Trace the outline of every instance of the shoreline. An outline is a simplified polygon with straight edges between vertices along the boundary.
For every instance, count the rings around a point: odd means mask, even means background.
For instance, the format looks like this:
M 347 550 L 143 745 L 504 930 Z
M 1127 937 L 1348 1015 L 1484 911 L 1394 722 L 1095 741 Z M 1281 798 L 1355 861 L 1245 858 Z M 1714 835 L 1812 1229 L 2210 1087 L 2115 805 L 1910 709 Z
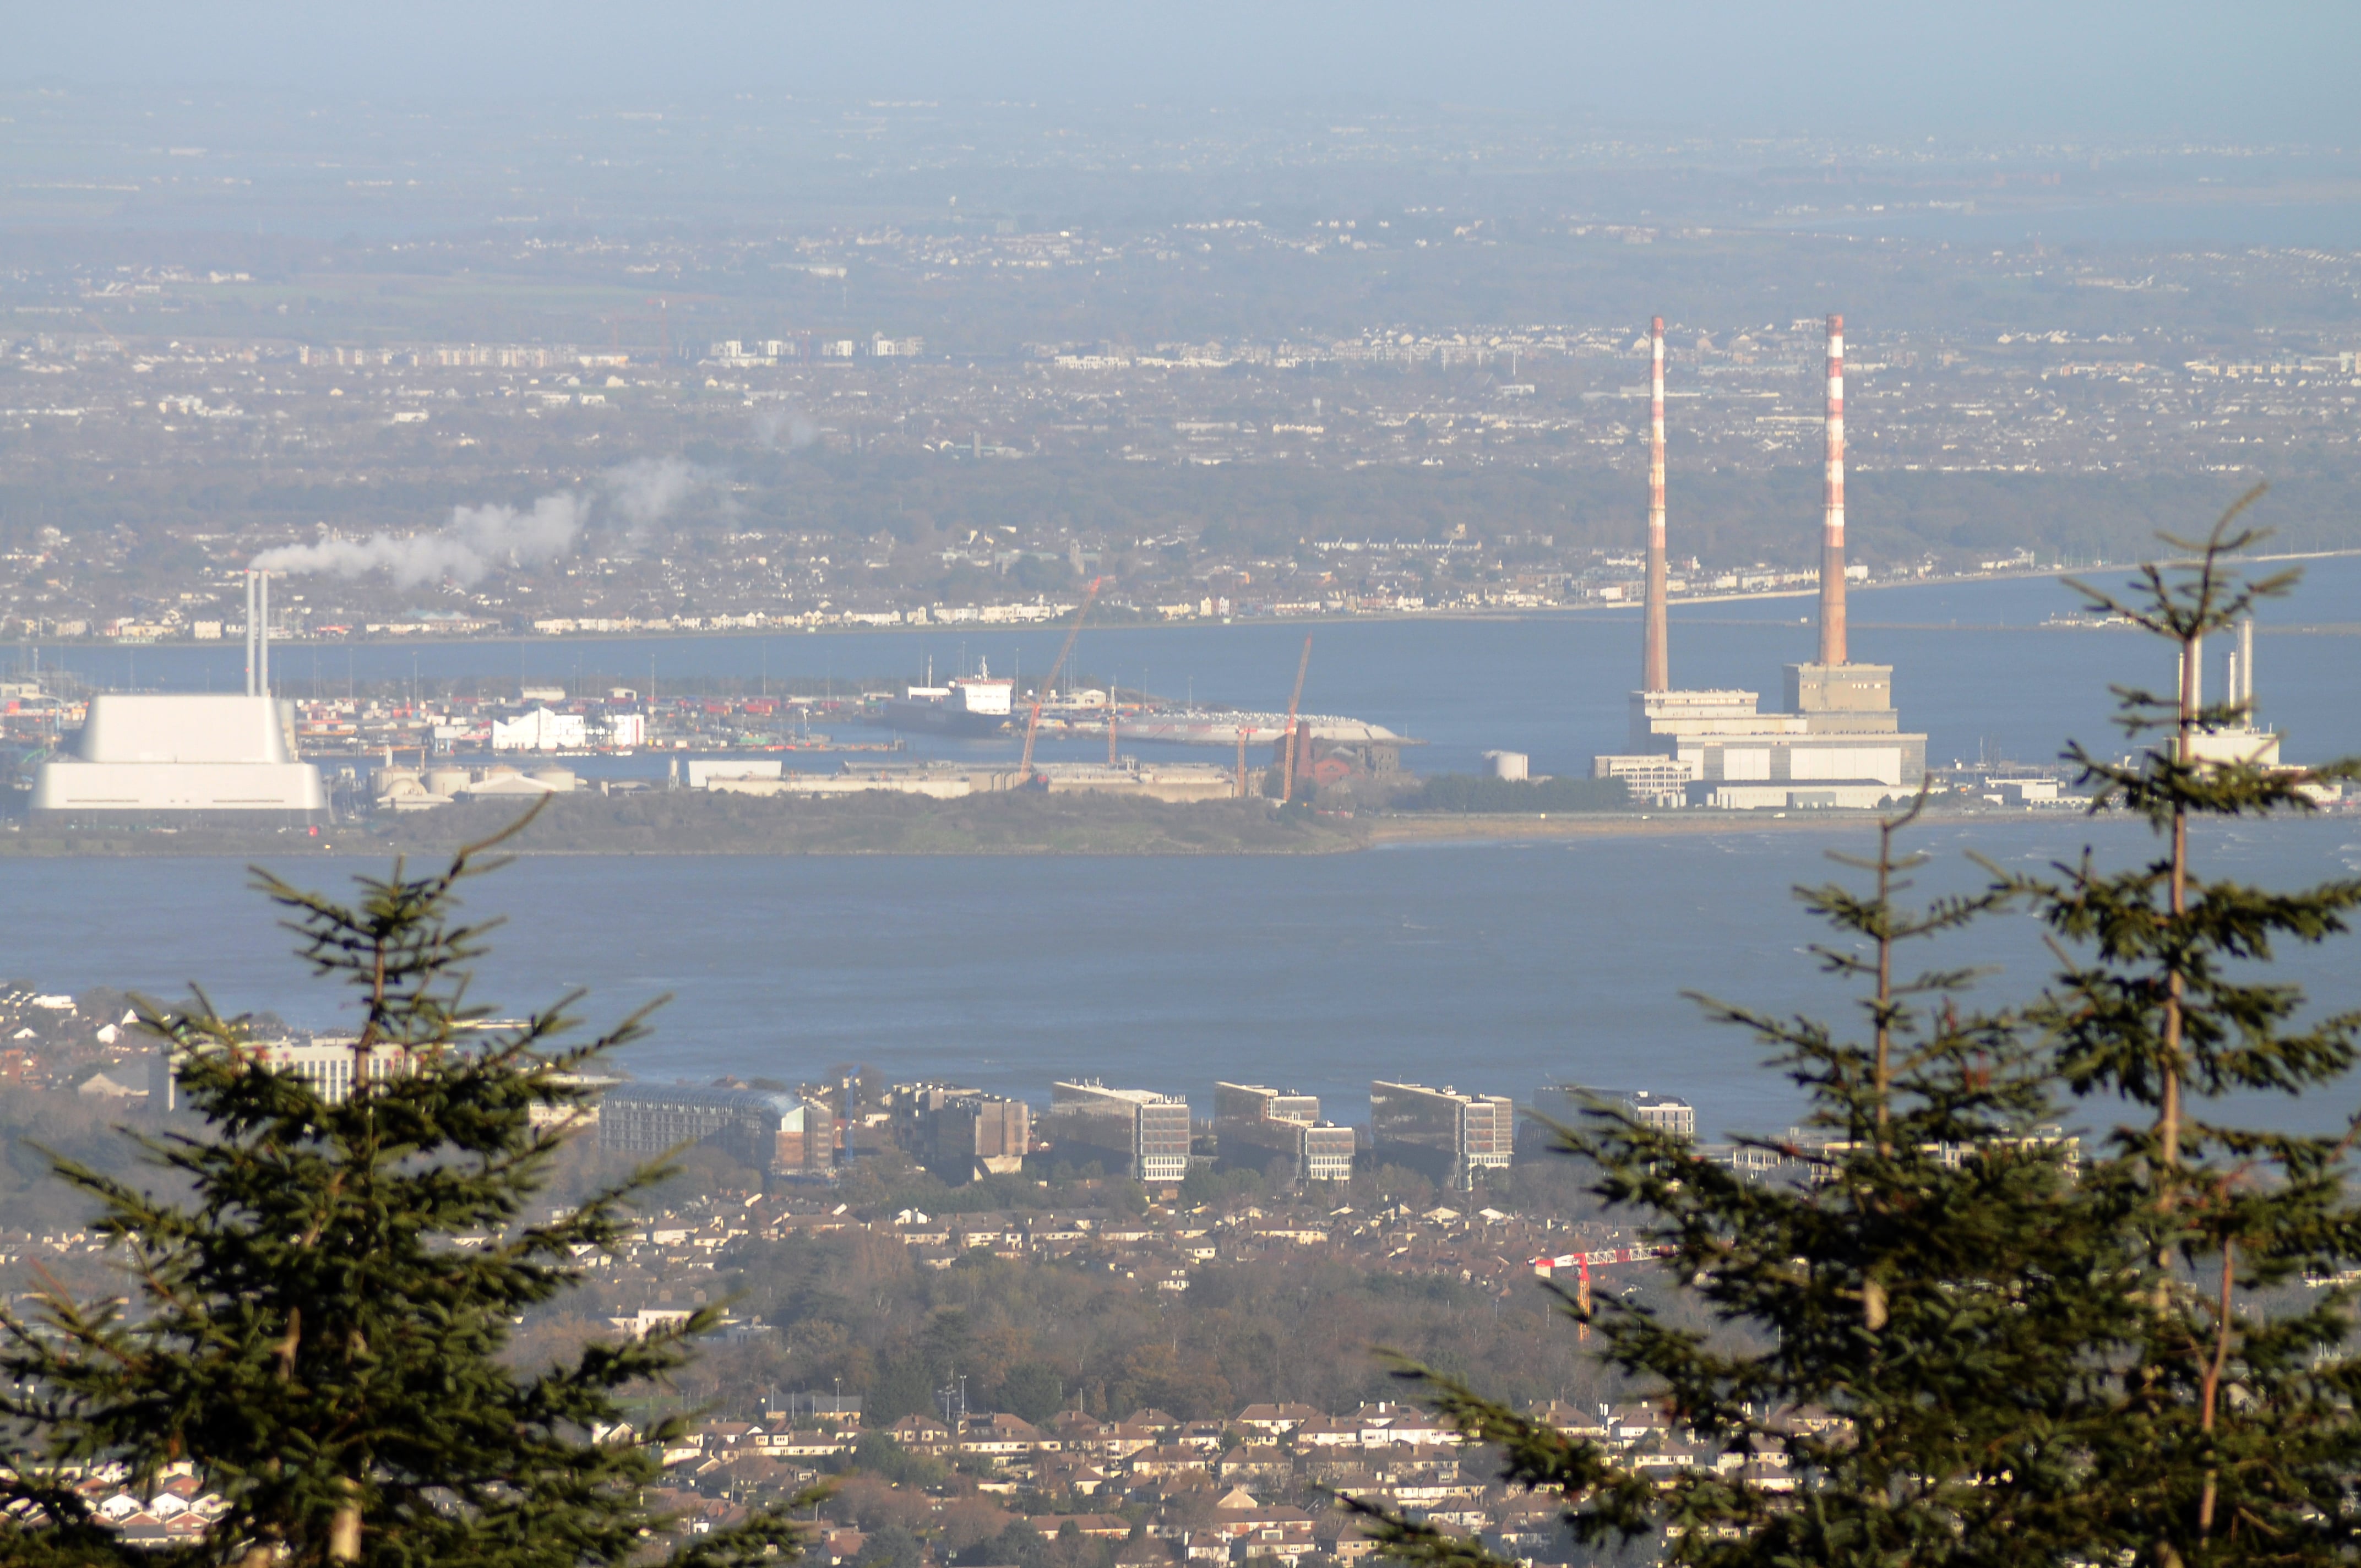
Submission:
M 1834 809 L 1775 813 L 1391 814 L 1359 817 L 1267 818 L 1197 837 L 1189 828 L 1224 825 L 1125 812 L 1082 821 L 1022 823 L 991 842 L 973 821 L 944 814 L 905 819 L 898 833 L 879 834 L 874 822 L 822 823 L 809 835 L 784 843 L 774 835 L 733 834 L 719 823 L 682 833 L 587 842 L 521 842 L 500 852 L 524 857 L 633 858 L 1248 858 L 1345 854 L 1385 849 L 1609 839 L 1680 839 L 1763 833 L 1847 834 L 1872 829 L 1883 813 Z M 433 856 L 455 847 L 469 834 L 401 832 L 378 825 L 348 824 L 324 828 L 317 839 L 301 831 L 243 834 L 228 829 L 84 829 L 28 842 L 22 828 L 0 832 L 0 861 L 21 860 Z M 2013 826 L 2046 820 L 2089 820 L 2082 810 L 2017 814 L 1938 809 L 1919 817 L 1922 827 Z
M 1060 620 L 1018 623 L 927 623 L 887 626 L 852 625 L 570 632 L 547 635 L 525 631 L 452 638 L 416 636 L 317 638 L 273 637 L 274 647 L 451 648 L 824 636 L 885 636 L 943 632 L 1024 632 L 1057 629 Z M 1434 621 L 1496 621 L 1637 612 L 1639 604 L 1620 602 L 1546 606 L 1455 607 L 1413 611 L 1380 610 L 1350 613 L 1135 620 L 1101 624 L 1096 631 L 1184 630 L 1246 626 L 1309 626 Z M 1933 576 L 1918 579 L 1849 585 L 1849 595 L 1871 594 L 1895 589 L 2048 579 L 2136 568 L 2140 563 L 2125 562 L 2075 567 L 2044 567 Z M 138 649 L 211 651 L 233 645 L 190 641 L 118 641 L 94 639 L 31 641 L 25 646 L 74 652 Z M 1761 591 L 1683 595 L 1669 600 L 1668 609 L 1816 598 L 1817 586 Z M 2255 565 L 2361 556 L 2361 548 L 2255 554 L 2240 558 Z M 2334 633 L 2345 628 L 2298 625 L 2257 630 L 2279 633 Z M 2007 630 L 2085 629 L 2071 627 L 2005 627 Z M 1873 629 L 1873 623 L 1855 622 L 1861 630 Z

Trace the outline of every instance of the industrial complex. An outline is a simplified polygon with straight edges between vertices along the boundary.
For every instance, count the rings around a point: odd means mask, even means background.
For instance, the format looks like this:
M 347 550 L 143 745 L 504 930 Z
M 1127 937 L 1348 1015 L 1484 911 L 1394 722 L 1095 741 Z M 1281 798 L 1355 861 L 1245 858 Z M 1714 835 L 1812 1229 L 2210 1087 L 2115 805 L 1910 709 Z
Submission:
M 28 809 L 50 815 L 106 820 L 255 821 L 307 824 L 325 819 L 328 803 L 318 770 L 297 756 L 291 707 L 273 699 L 269 685 L 268 575 L 249 571 L 246 690 L 244 694 L 104 694 L 93 696 L 82 731 L 71 748 L 43 763 L 36 775 Z
M 1622 779 L 1634 797 L 1659 806 L 1694 805 L 1727 808 L 1873 807 L 1918 789 L 1926 773 L 1926 735 L 1902 730 L 1893 699 L 1893 667 L 1850 661 L 1846 623 L 1842 317 L 1828 318 L 1823 522 L 1818 578 L 1818 644 L 1815 660 L 1785 666 L 1782 710 L 1761 712 L 1759 692 L 1738 689 L 1678 689 L 1672 685 L 1668 630 L 1664 356 L 1662 317 L 1652 322 L 1651 454 L 1641 685 L 1632 695 L 1627 751 L 1594 758 L 1594 776 Z

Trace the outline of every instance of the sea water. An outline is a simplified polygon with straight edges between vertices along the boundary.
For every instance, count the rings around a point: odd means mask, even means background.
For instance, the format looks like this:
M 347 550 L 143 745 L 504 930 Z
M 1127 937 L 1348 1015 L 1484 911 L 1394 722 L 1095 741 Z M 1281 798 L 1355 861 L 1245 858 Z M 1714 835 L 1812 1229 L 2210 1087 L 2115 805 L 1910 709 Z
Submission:
M 480 981 L 483 1001 L 519 1010 L 586 987 L 586 1015 L 607 1020 L 665 994 L 654 1037 L 623 1058 L 642 1076 L 812 1078 L 855 1064 L 1045 1098 L 1051 1080 L 1079 1074 L 1181 1092 L 1204 1104 L 1222 1077 L 1319 1092 L 1334 1120 L 1364 1120 L 1368 1080 L 1391 1076 L 1522 1096 L 1539 1082 L 1566 1079 L 1687 1096 L 1707 1132 L 1784 1127 L 1796 1102 L 1744 1032 L 1708 1023 L 1691 992 L 1771 1012 L 1859 1020 L 1808 948 L 1823 938 L 1791 890 L 1842 873 L 1825 852 L 1872 848 L 1865 822 L 1763 830 L 1737 818 L 1708 834 L 1403 848 L 1334 857 L 1175 859 L 533 857 L 471 889 L 471 908 L 510 917 Z M 1629 615 L 1317 624 L 1306 708 L 1365 717 L 1432 742 L 1406 757 L 1420 771 L 1474 767 L 1482 749 L 1527 751 L 1536 772 L 1580 773 L 1592 751 L 1620 749 L 1638 646 Z M 2109 684 L 2169 685 L 2171 655 L 2135 632 L 2045 628 L 2075 601 L 2052 579 L 1856 593 L 1854 655 L 1892 663 L 1905 726 L 1930 732 L 1929 758 L 2051 758 L 2069 735 L 2114 751 Z M 305 975 L 234 861 L 151 860 L 0 861 L 0 974 L 59 991 L 113 984 L 172 997 L 199 981 L 227 1009 L 271 1009 L 299 1025 L 335 1026 L 350 1012 Z M 515 661 L 535 681 L 644 667 L 681 674 L 862 674 L 989 657 L 996 673 L 1046 666 L 1058 631 L 895 633 L 278 651 L 281 690 L 333 689 L 347 656 L 359 674 L 490 674 Z M 2361 561 L 2315 562 L 2298 598 L 2264 609 L 2257 660 L 2263 718 L 2286 730 L 2290 761 L 2361 751 L 2361 636 L 2348 635 Z M 1248 624 L 1084 632 L 1080 665 L 1128 685 L 1265 708 L 1283 707 L 1306 628 Z M 1811 655 L 1808 599 L 1686 607 L 1674 617 L 1675 681 L 1754 688 L 1775 707 L 1780 664 Z M 2143 828 L 2067 815 L 1931 828 L 1919 894 L 1979 884 L 1969 851 L 2034 870 L 2094 844 L 2115 864 L 2154 852 Z M 2337 819 L 2207 833 L 2206 853 L 2232 873 L 2281 885 L 2361 871 L 2361 822 Z M 1994 1002 L 2031 996 L 2050 967 L 2029 920 L 2001 916 L 1927 961 L 1999 965 L 1982 989 Z M 2334 1008 L 2358 1005 L 2350 944 L 2287 954 L 2280 969 Z M 212 651 L 149 649 L 137 653 L 140 685 L 228 685 L 236 673 Z M 281 869 L 329 889 L 378 862 L 311 858 Z M 2268 1106 L 2291 1124 L 2341 1124 L 2349 1096 Z M 78 665 L 133 657 L 76 650 Z
M 1539 1083 L 1569 1080 L 1686 1096 L 1708 1133 L 1784 1128 L 1797 1102 L 1745 1030 L 1710 1022 L 1692 992 L 1780 1016 L 1811 1014 L 1860 1035 L 1857 992 L 1823 974 L 1811 945 L 1829 939 L 1791 890 L 1851 874 L 1825 856 L 1874 849 L 1867 826 L 1768 831 L 1736 826 L 1702 836 L 1410 847 L 1337 856 L 1248 858 L 529 857 L 468 887 L 468 915 L 506 917 L 477 986 L 483 1003 L 520 1011 L 580 988 L 584 1018 L 606 1023 L 662 996 L 653 1036 L 621 1058 L 640 1077 L 814 1079 L 853 1064 L 1046 1100 L 1052 1080 L 1077 1075 L 1180 1093 L 1208 1108 L 1217 1079 L 1315 1091 L 1332 1119 L 1364 1122 L 1373 1077 L 1526 1096 Z M 225 860 L 0 861 L 0 970 L 58 991 L 114 984 L 171 999 L 197 981 L 226 1010 L 271 1009 L 300 1026 L 349 1024 L 349 1001 L 308 977 L 239 864 Z M 2144 828 L 2070 817 L 1929 828 L 1912 841 L 1935 856 L 1913 896 L 1982 884 L 1971 850 L 2015 872 L 2036 872 L 2092 843 L 2115 864 L 2154 852 Z M 2201 834 L 2202 858 L 2218 871 L 2279 885 L 2361 871 L 2361 823 L 2330 820 Z M 1963 938 L 1906 956 L 1903 965 L 1995 965 L 1975 993 L 1994 1005 L 2032 996 L 2051 969 L 2031 919 L 1999 915 Z M 2331 1008 L 2359 1003 L 2350 943 L 2288 953 L 2279 970 Z M 2273 1119 L 2312 1128 L 2338 1124 L 2356 1106 L 2350 1093 L 2263 1106 Z M 276 869 L 332 893 L 383 862 L 316 856 Z

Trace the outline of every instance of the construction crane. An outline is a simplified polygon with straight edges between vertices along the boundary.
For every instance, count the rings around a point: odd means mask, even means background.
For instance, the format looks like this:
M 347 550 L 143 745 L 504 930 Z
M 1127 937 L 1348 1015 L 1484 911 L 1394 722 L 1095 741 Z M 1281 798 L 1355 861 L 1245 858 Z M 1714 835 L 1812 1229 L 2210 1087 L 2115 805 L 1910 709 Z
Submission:
M 1033 759 L 1040 713 L 1045 695 L 1051 689 L 1065 661 L 1073 647 L 1088 611 L 1104 581 L 1103 577 L 1094 579 L 1089 584 L 1067 638 L 1046 676 L 1038 685 L 1031 706 L 1017 779 L 1018 786 L 1029 784 L 1033 778 Z
M 1309 632 L 1305 639 L 1288 709 L 1283 741 L 1282 791 L 1281 805 L 1291 803 L 1298 749 L 1296 735 L 1297 717 L 1313 638 Z
M 1578 1339 L 1588 1339 L 1587 1317 L 1591 1307 L 1591 1268 L 1648 1260 L 1675 1255 L 1675 1247 L 1661 1245 L 1649 1247 L 1627 1247 L 1540 1257 L 1530 1260 L 1530 1266 L 1540 1277 L 1551 1278 L 1556 1271 L 1570 1268 L 1577 1270 L 1576 1303 L 1584 1321 L 1578 1324 Z

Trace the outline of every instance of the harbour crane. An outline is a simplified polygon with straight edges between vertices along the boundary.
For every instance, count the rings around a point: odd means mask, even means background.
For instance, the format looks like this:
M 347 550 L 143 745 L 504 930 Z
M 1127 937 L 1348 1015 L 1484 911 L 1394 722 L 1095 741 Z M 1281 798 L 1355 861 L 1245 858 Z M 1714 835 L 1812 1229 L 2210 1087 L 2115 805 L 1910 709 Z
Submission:
M 1307 632 L 1299 663 L 1299 667 L 1288 708 L 1284 736 L 1281 805 L 1291 803 L 1298 752 L 1296 730 L 1298 710 L 1307 671 L 1312 639 Z
M 1033 777 L 1033 759 L 1043 698 L 1052 686 L 1065 661 L 1074 645 L 1087 613 L 1104 579 L 1093 578 L 1088 587 L 1068 635 L 1048 674 L 1038 685 L 1031 706 L 1016 783 L 1021 786 L 1031 784 Z
M 1591 1268 L 1641 1261 L 1673 1255 L 1675 1250 L 1667 1245 L 1604 1249 L 1530 1259 L 1530 1266 L 1543 1278 L 1552 1278 L 1556 1271 L 1570 1268 L 1577 1271 L 1576 1302 L 1584 1321 L 1578 1325 L 1578 1337 L 1586 1341 L 1588 1336 L 1587 1317 L 1591 1305 Z

